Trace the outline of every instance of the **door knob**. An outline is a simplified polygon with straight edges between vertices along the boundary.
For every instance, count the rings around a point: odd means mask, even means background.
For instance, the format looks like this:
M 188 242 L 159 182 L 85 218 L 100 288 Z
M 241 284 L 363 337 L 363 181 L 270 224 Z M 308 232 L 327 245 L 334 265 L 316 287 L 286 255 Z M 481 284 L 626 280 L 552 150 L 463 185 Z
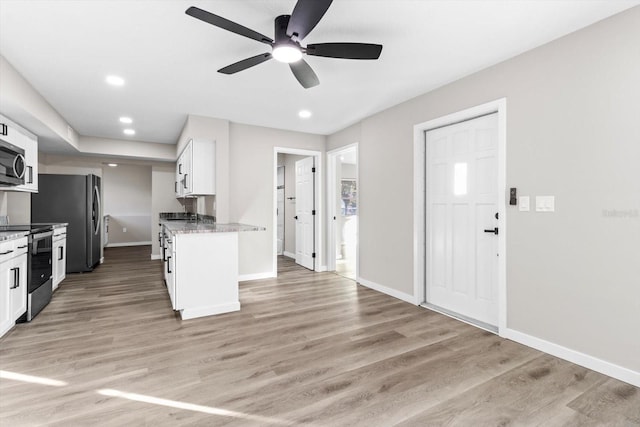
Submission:
M 293 219 L 296 219 L 297 221 L 298 217 L 297 215 L 293 217 L 295 218 Z
M 496 235 L 498 235 L 498 227 L 493 228 L 495 229 L 485 229 L 484 232 L 487 233 L 492 233 Z

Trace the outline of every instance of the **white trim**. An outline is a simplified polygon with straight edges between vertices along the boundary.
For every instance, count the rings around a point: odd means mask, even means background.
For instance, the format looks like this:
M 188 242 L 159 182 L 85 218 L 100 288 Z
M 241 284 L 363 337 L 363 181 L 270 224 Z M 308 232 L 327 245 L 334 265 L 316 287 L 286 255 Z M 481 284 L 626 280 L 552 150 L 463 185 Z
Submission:
M 315 216 L 315 252 L 319 255 L 315 262 L 315 271 L 320 271 L 320 264 L 323 260 L 324 247 L 323 242 L 324 231 L 323 226 L 324 222 L 323 191 L 324 193 L 323 182 L 324 178 L 323 173 L 323 152 L 314 150 L 310 150 L 282 147 L 274 147 L 273 174 L 272 188 L 273 198 L 272 213 L 273 211 L 273 257 L 272 266 L 273 272 L 271 277 L 277 277 L 277 217 L 276 213 L 277 205 L 277 179 L 278 153 L 308 156 L 313 156 L 316 170 L 315 181 L 315 209 L 317 213 Z
M 356 282 L 361 285 L 390 296 L 401 300 L 409 303 L 413 305 L 417 305 L 414 296 L 397 290 L 374 282 L 368 280 L 361 277 L 358 277 Z
M 501 335 L 503 337 L 568 361 L 633 385 L 640 388 L 640 373 L 632 370 L 575 350 L 570 349 L 554 343 L 508 328 L 503 328 Z
M 322 266 L 318 267 L 316 271 L 319 272 L 324 272 L 328 271 L 327 266 L 325 265 L 320 265 Z
M 159 260 L 161 259 L 161 255 L 159 254 L 151 254 L 151 260 Z
M 100 260 L 100 264 L 103 264 L 104 262 L 104 257 L 101 257 Z
M 356 155 L 356 182 L 359 189 L 360 184 L 359 169 L 359 143 L 355 142 L 329 151 L 327 153 L 327 232 L 328 230 L 327 240 L 326 265 L 327 271 L 335 271 L 336 267 L 335 250 L 336 246 L 335 237 L 336 233 L 335 226 L 335 221 L 332 220 L 332 212 L 337 212 L 337 207 L 335 204 L 336 197 L 334 192 L 336 187 L 336 162 L 339 155 L 347 151 L 355 149 Z M 359 209 L 360 205 L 359 194 L 358 190 L 356 197 L 356 201 L 358 208 L 358 212 L 356 224 L 356 277 L 359 277 L 359 229 L 360 213 Z
M 283 255 L 290 258 L 295 259 L 295 254 L 287 251 L 283 251 Z
M 186 309 L 180 310 L 182 320 L 187 320 L 195 318 L 219 314 L 231 312 L 240 310 L 240 302 L 233 302 L 229 303 L 211 306 Z
M 105 247 L 123 247 L 138 246 L 142 246 L 151 245 L 153 241 L 143 241 L 139 242 L 134 242 L 114 243 L 110 243 Z
M 277 276 L 272 273 L 274 272 L 265 272 L 261 273 L 247 274 L 237 276 L 239 282 L 245 281 L 258 280 L 262 279 L 273 278 Z
M 502 331 L 507 327 L 507 299 L 506 266 L 507 254 L 506 250 L 507 232 L 506 209 L 506 116 L 507 112 L 506 97 L 434 119 L 414 126 L 414 237 L 413 241 L 414 251 L 414 292 L 416 303 L 426 302 L 425 289 L 425 265 L 426 261 L 425 246 L 425 191 L 425 131 L 467 120 L 478 116 L 498 112 L 498 209 L 499 217 L 498 224 L 500 231 L 498 238 L 498 250 L 500 255 L 498 262 L 498 311 L 498 335 L 503 336 Z

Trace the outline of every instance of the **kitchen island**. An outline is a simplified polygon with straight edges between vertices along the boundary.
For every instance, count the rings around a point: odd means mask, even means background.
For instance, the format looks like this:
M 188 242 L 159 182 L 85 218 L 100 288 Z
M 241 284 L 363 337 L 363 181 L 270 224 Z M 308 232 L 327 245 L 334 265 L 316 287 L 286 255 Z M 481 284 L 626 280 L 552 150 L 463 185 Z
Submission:
M 170 298 L 173 310 L 179 311 L 183 320 L 235 311 L 240 309 L 238 286 L 238 232 L 263 231 L 264 227 L 236 223 L 228 224 L 217 223 L 214 218 L 202 215 L 191 215 L 167 213 L 161 213 L 159 218 L 162 229 L 160 236 L 165 281 Z

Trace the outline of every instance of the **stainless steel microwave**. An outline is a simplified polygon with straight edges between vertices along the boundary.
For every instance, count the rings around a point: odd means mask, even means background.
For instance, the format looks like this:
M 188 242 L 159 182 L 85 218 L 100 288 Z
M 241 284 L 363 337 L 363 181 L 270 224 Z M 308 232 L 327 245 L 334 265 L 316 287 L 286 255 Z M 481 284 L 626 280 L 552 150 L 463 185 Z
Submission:
M 20 148 L 0 139 L 0 185 L 9 185 L 14 186 L 24 184 L 26 167 L 24 157 L 25 151 Z

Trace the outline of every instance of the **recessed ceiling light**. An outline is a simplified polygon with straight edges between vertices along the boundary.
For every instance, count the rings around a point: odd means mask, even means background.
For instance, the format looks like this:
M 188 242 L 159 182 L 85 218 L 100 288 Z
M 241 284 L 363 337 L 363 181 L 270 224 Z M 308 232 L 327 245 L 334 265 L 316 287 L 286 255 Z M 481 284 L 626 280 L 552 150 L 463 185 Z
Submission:
M 134 135 L 136 133 L 135 130 L 131 129 L 126 129 L 122 132 L 124 132 L 124 134 L 129 135 Z
M 310 118 L 312 114 L 309 110 L 300 110 L 298 114 L 300 118 L 307 119 L 305 118 Z
M 108 166 L 111 167 L 116 167 L 119 165 L 115 163 L 108 163 Z
M 120 117 L 119 120 L 121 123 L 130 124 L 131 124 L 133 120 L 131 118 L 127 117 Z
M 106 82 L 111 85 L 116 86 L 123 86 L 125 82 L 124 79 L 118 76 L 112 75 L 110 75 L 106 77 Z

